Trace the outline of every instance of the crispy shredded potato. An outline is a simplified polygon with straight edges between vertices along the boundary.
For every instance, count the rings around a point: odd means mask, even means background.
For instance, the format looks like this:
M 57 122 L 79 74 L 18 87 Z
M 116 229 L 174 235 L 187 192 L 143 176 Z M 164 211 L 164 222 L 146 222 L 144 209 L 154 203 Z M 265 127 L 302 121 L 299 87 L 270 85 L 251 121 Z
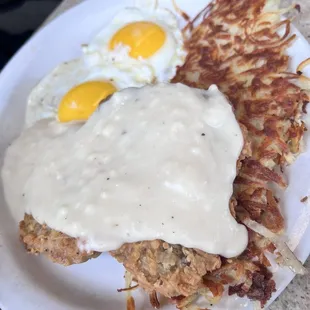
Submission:
M 273 233 L 263 226 L 247 218 L 247 219 L 244 220 L 244 224 L 248 227 L 250 228 L 257 233 L 269 239 L 274 245 L 275 243 L 276 248 L 279 252 L 283 258 L 283 265 L 288 266 L 294 273 L 303 275 L 307 273 L 308 273 L 306 268 L 298 261 L 285 242 L 280 239 L 279 236 Z
M 134 310 L 136 309 L 135 305 L 135 301 L 131 294 L 132 290 L 136 289 L 138 286 L 139 285 L 131 286 L 133 279 L 132 274 L 131 276 L 130 272 L 126 271 L 125 274 L 125 288 L 123 289 L 118 290 L 118 292 L 126 291 L 126 304 L 127 310 Z

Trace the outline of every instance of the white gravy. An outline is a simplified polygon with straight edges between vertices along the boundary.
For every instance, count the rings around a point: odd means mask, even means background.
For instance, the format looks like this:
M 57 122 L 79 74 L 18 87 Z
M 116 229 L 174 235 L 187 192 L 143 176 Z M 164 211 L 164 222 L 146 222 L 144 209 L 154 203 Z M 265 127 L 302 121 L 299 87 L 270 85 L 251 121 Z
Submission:
M 79 239 L 81 249 L 103 251 L 115 250 L 125 243 L 146 240 L 161 239 L 169 243 L 200 249 L 206 252 L 231 257 L 238 255 L 245 249 L 248 239 L 246 228 L 237 223 L 230 213 L 229 206 L 236 170 L 236 163 L 243 146 L 243 136 L 230 105 L 224 95 L 213 85 L 207 91 L 190 88 L 181 84 L 160 84 L 141 88 L 130 88 L 117 93 L 100 107 L 85 124 L 62 124 L 50 119 L 40 121 L 25 131 L 8 149 L 2 173 L 6 198 L 12 209 L 23 205 L 26 213 L 32 214 L 37 221 Z

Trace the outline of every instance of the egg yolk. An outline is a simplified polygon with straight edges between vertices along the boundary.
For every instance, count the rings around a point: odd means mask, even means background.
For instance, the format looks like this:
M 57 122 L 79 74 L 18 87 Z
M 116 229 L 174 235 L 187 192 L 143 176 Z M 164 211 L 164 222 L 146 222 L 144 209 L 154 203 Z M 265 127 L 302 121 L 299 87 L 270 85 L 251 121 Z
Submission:
M 148 58 L 153 55 L 162 47 L 165 42 L 166 38 L 166 33 L 161 27 L 154 23 L 150 22 L 133 22 L 118 30 L 112 38 L 109 47 L 111 51 L 119 44 L 125 45 L 131 48 L 129 55 L 134 58 L 142 57 L 143 58 Z
M 103 81 L 91 81 L 80 84 L 73 88 L 63 97 L 58 109 L 58 120 L 61 122 L 68 122 L 78 120 L 87 120 L 97 108 L 100 102 L 106 98 L 110 95 L 117 91 L 113 84 Z

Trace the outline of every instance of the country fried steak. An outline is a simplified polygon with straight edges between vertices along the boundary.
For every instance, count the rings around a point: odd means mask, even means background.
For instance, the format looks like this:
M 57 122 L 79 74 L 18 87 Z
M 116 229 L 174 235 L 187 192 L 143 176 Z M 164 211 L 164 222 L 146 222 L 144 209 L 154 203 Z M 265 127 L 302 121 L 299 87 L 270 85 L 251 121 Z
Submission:
M 119 250 L 111 251 L 111 255 L 124 265 L 141 287 L 151 294 L 155 291 L 162 294 L 167 297 L 172 298 L 178 296 L 177 302 L 185 298 L 194 294 L 199 290 L 205 288 L 204 278 L 203 277 L 220 268 L 222 264 L 222 260 L 220 256 L 206 253 L 198 249 L 192 249 L 186 248 L 180 245 L 172 245 L 160 240 L 155 240 L 124 244 Z M 46 224 L 40 225 L 31 215 L 25 214 L 24 220 L 20 222 L 20 238 L 28 252 L 32 254 L 42 254 L 46 256 L 54 262 L 67 266 L 73 264 L 82 263 L 101 254 L 97 252 L 91 252 L 89 253 L 80 251 L 78 247 L 78 241 L 74 238 L 50 228 Z M 244 145 L 237 163 L 237 171 L 242 165 L 242 161 L 247 157 L 251 155 L 251 147 L 250 143 L 247 139 L 247 131 L 244 125 L 240 125 L 245 140 Z M 231 213 L 235 217 L 236 200 L 232 198 L 230 204 Z

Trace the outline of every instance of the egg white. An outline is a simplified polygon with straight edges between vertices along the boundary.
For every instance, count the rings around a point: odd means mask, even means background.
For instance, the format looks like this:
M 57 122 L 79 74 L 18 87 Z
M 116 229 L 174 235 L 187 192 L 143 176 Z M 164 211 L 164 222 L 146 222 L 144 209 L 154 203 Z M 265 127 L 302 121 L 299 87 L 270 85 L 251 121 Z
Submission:
M 87 45 L 83 46 L 84 57 L 86 62 L 92 65 L 98 65 L 102 63 L 108 63 L 117 67 L 131 75 L 131 77 L 140 83 L 165 82 L 169 82 L 175 75 L 177 67 L 183 64 L 185 60 L 186 54 L 183 42 L 183 37 L 182 32 L 179 28 L 177 19 L 173 13 L 166 9 L 148 6 L 142 9 L 135 7 L 126 8 L 119 12 L 105 28 Z M 146 21 L 155 23 L 165 31 L 166 35 L 166 40 L 163 46 L 153 55 L 146 59 L 140 57 L 136 59 L 129 56 L 130 47 L 122 45 L 117 46 L 113 51 L 109 50 L 109 43 L 115 33 L 129 23 L 140 21 Z
M 131 78 L 131 76 L 114 66 L 108 65 L 100 65 L 91 67 L 87 64 L 84 63 L 83 59 L 75 59 L 68 62 L 60 64 L 51 72 L 42 79 L 31 92 L 28 98 L 25 124 L 27 128 L 39 120 L 51 117 L 57 119 L 58 107 L 64 95 L 71 89 L 77 85 L 87 81 L 99 81 L 97 80 L 109 81 L 119 90 L 129 87 L 140 87 L 144 85 Z

